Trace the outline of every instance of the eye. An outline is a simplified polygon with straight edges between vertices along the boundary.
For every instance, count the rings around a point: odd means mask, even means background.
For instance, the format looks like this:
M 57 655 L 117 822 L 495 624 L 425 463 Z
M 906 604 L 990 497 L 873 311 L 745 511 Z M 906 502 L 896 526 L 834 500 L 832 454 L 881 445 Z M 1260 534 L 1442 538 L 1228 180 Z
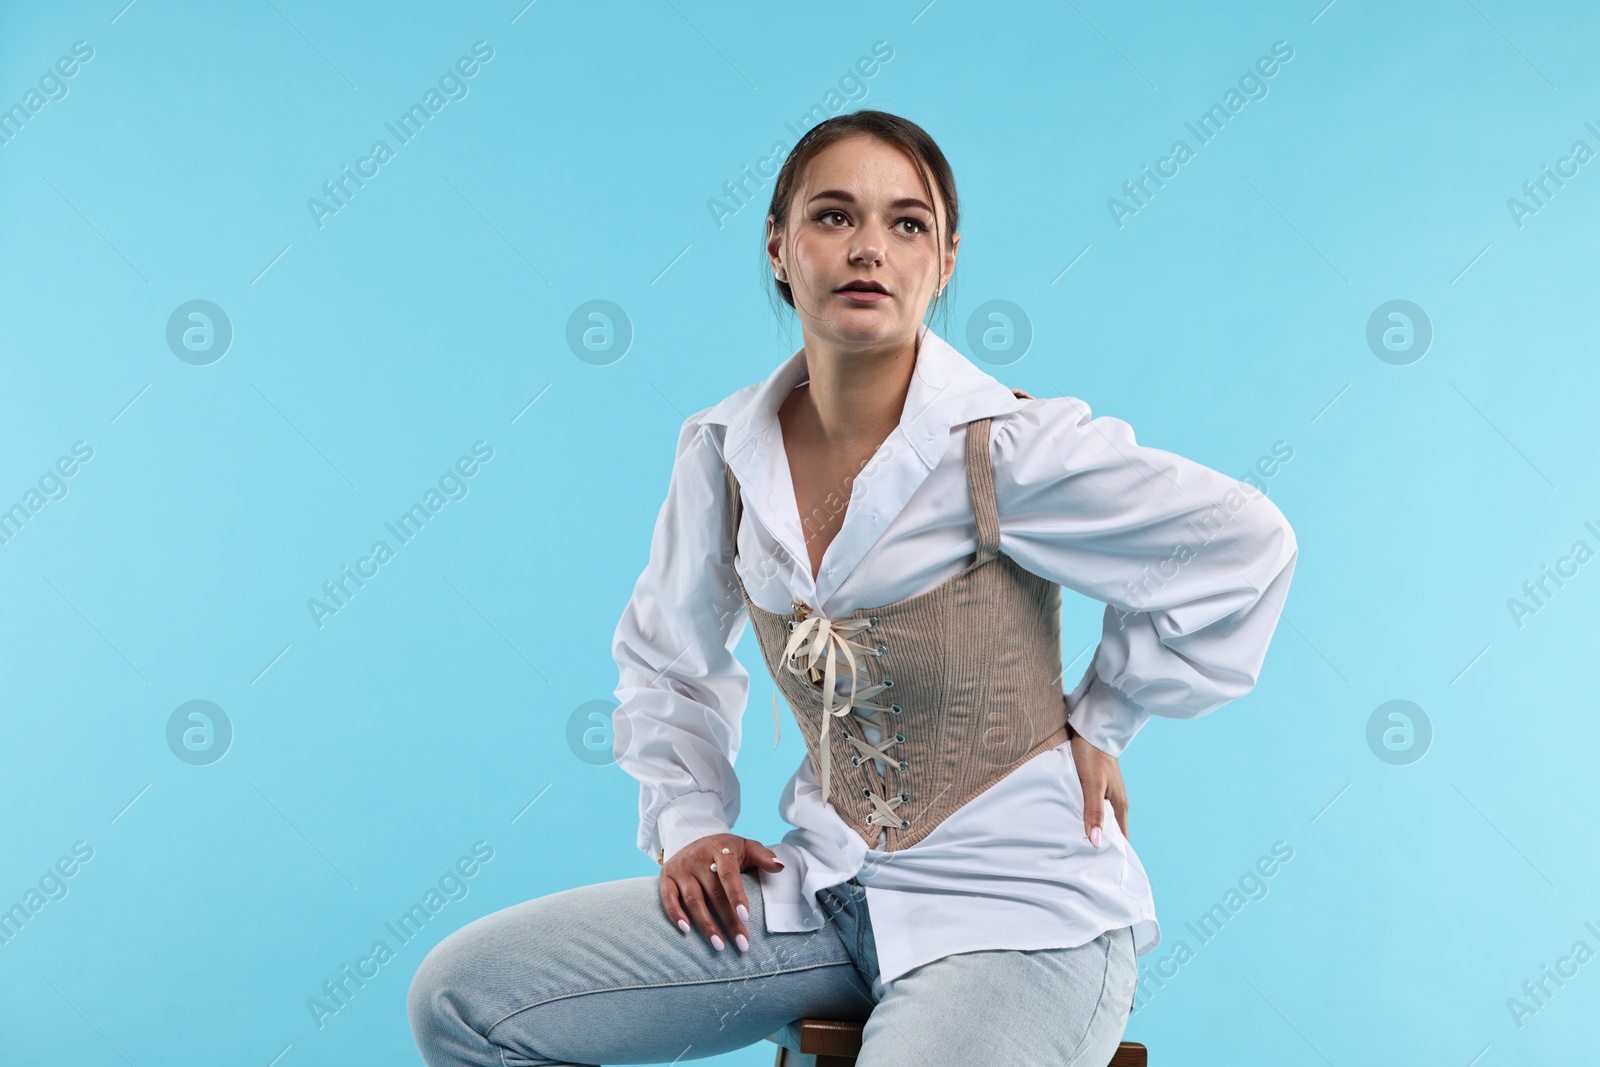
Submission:
M 918 228 L 915 232 L 922 233 L 929 232 L 929 228 L 919 219 L 912 217 L 905 217 L 899 220 L 900 223 L 909 222 Z
M 836 209 L 826 209 L 813 217 L 813 221 L 821 221 L 830 216 L 839 216 L 841 219 L 846 217 L 843 212 Z

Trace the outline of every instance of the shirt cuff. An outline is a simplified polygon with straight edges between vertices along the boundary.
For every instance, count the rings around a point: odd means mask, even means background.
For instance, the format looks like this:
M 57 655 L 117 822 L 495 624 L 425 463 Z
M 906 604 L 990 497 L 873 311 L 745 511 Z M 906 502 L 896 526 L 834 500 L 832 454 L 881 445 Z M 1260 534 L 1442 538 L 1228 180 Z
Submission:
M 1068 698 L 1068 718 L 1074 730 L 1094 747 L 1118 759 L 1132 738 L 1151 716 L 1150 712 L 1101 680 L 1091 666 L 1084 679 Z
M 692 792 L 678 795 L 664 807 L 657 819 L 657 833 L 666 859 L 685 846 L 704 836 L 730 832 L 720 797 L 714 792 Z

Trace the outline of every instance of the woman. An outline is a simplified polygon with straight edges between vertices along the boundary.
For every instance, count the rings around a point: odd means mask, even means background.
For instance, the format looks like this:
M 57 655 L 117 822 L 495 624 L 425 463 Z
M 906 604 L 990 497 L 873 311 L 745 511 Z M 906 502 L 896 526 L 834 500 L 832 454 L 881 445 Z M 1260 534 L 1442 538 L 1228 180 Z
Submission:
M 663 863 L 661 875 L 580 887 L 511 907 L 467 925 L 429 953 L 410 990 L 411 1025 L 429 1065 L 660 1063 L 709 1056 L 754 1043 L 802 1016 L 866 1020 L 861 1067 L 987 1063 L 1104 1065 L 1120 1040 L 1135 997 L 1136 959 L 1160 941 L 1149 883 L 1127 839 L 1127 804 L 1116 759 L 1149 716 L 1196 717 L 1253 688 L 1293 571 L 1297 542 L 1279 509 L 1235 480 L 1181 457 L 1137 444 L 1129 427 L 1070 397 L 1037 399 L 999 384 L 922 324 L 955 269 L 959 203 L 946 159 L 920 126 L 879 111 L 858 111 L 819 123 L 793 149 L 774 185 L 765 250 L 779 295 L 799 314 L 805 344 L 770 376 L 686 420 L 645 571 L 615 633 L 617 762 L 641 782 L 640 847 Z M 730 833 L 741 795 L 733 767 L 749 678 L 731 652 L 748 620 L 809 748 L 779 806 L 793 829 L 774 847 Z M 1099 649 L 1075 690 L 1062 693 L 1060 586 L 1107 603 Z

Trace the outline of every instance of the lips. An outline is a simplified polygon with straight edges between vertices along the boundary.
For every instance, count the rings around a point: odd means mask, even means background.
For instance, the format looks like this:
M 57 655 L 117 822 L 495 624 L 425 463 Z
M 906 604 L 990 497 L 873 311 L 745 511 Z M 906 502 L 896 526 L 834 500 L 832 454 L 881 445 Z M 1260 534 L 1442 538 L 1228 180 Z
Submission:
M 838 288 L 836 292 L 861 292 L 876 293 L 882 295 L 888 295 L 885 287 L 880 283 L 873 281 L 864 280 L 851 282 Z

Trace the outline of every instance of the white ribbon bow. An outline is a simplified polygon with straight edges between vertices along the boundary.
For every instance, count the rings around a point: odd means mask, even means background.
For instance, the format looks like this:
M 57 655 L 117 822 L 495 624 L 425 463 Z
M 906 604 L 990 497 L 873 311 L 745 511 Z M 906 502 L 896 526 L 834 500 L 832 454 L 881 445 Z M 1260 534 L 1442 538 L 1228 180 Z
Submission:
M 835 620 L 819 615 L 811 615 L 797 623 L 784 650 L 784 662 L 789 671 L 813 684 L 822 683 L 823 717 L 820 735 L 822 800 L 827 801 L 830 786 L 831 754 L 828 742 L 831 719 L 849 714 L 853 707 L 879 707 L 857 699 L 874 695 L 886 686 L 879 682 L 858 694 L 858 684 L 865 666 L 857 662 L 856 651 L 873 652 L 859 643 L 852 645 L 850 639 L 873 626 L 872 619 Z M 849 696 L 841 702 L 836 687 L 840 654 L 842 653 L 850 681 Z

